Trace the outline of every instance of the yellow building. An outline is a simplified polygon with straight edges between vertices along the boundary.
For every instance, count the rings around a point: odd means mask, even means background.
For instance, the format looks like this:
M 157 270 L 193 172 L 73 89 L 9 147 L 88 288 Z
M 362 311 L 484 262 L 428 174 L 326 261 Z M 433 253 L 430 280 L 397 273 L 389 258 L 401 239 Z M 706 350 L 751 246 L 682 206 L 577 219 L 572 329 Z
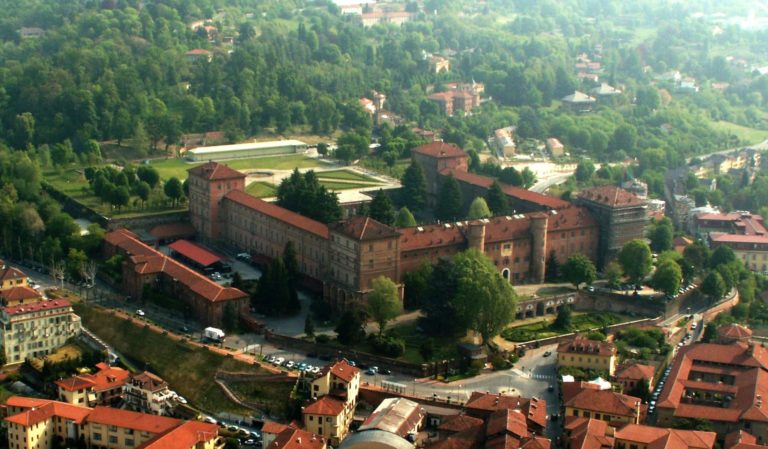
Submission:
M 609 390 L 598 390 L 587 388 L 582 390 L 565 402 L 565 417 L 579 417 L 589 419 L 595 419 L 613 423 L 639 424 L 646 406 L 641 404 L 641 399 L 636 397 L 626 395 Z
M 0 278 L 0 290 L 6 290 L 15 287 L 24 286 L 24 287 L 28 286 L 28 278 L 26 274 L 15 268 L 7 266 L 3 261 L 0 261 Z
M 356 401 L 360 384 L 360 371 L 357 367 L 352 366 L 345 360 L 341 360 L 324 368 L 318 377 L 311 381 L 311 396 L 317 398 L 327 395 L 344 396 L 349 400 Z
M 576 337 L 575 339 L 560 343 L 557 350 L 558 356 L 558 367 L 573 367 L 598 371 L 606 371 L 609 376 L 614 376 L 617 362 L 617 352 L 616 347 L 612 343 L 589 340 L 582 337 Z
M 310 391 L 314 401 L 303 409 L 302 413 L 304 426 L 307 430 L 328 439 L 331 445 L 336 446 L 346 437 L 353 419 L 360 383 L 360 369 L 350 365 L 346 360 L 341 360 L 324 368 L 318 376 L 310 382 Z
M 7 363 L 12 364 L 21 363 L 29 358 L 47 355 L 53 350 L 65 344 L 67 340 L 79 334 L 81 330 L 81 324 L 80 317 L 75 314 L 69 302 L 61 299 L 28 304 L 0 308 L 0 342 L 4 347 Z
M 109 366 L 103 362 L 96 365 L 98 371 L 94 374 L 83 374 L 55 381 L 58 388 L 59 400 L 72 404 L 93 407 L 97 405 L 108 405 L 112 402 L 123 398 L 124 388 L 131 373 L 121 368 Z
M 218 427 L 213 424 L 194 421 L 185 422 L 181 420 L 104 407 L 89 408 L 55 401 L 21 397 L 10 397 L 6 404 L 8 415 L 5 420 L 8 430 L 8 449 L 51 449 L 54 445 L 54 438 L 78 440 L 82 439 L 88 447 L 97 447 L 111 449 L 131 449 L 144 445 L 145 449 L 158 449 L 171 447 L 181 449 L 214 449 L 223 445 L 218 438 Z

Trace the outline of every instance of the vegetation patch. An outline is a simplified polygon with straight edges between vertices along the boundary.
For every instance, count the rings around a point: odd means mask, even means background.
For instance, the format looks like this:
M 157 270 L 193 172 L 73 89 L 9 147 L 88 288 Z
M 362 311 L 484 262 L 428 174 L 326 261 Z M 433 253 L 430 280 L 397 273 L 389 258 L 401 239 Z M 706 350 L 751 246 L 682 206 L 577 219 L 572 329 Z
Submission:
M 574 313 L 570 329 L 563 329 L 557 325 L 556 320 L 545 318 L 541 321 L 508 328 L 501 333 L 506 340 L 514 342 L 523 342 L 538 339 L 552 337 L 572 332 L 579 332 L 592 329 L 601 329 L 607 326 L 631 320 L 631 318 L 618 314 L 602 312 L 588 312 L 584 313 Z
M 713 121 L 711 124 L 714 129 L 728 133 L 728 134 L 736 136 L 739 140 L 748 144 L 756 144 L 768 139 L 768 130 L 763 130 L 749 127 L 726 121 Z
M 334 170 L 318 172 L 317 175 L 322 180 L 329 179 L 333 179 L 353 181 L 371 182 L 378 183 L 377 180 L 367 175 L 344 169 Z
M 251 183 L 246 187 L 245 191 L 249 194 L 256 197 L 261 198 L 273 197 L 276 195 L 277 191 L 276 187 L 269 183 L 262 181 L 256 181 Z

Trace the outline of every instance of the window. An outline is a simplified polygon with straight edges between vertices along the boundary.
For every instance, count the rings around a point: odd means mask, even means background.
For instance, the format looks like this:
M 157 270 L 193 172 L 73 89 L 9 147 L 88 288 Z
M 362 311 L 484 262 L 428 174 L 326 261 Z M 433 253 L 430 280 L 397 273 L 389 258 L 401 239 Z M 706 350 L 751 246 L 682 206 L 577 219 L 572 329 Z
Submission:
M 314 421 L 314 416 L 310 415 L 309 417 L 309 421 Z
M 96 441 L 101 441 L 102 439 L 102 435 L 99 433 L 93 433 L 93 439 Z
M 583 415 L 585 418 L 589 418 L 591 417 L 591 413 L 589 411 L 585 411 L 583 414 Z
M 132 439 L 125 439 L 125 445 L 129 447 L 133 447 L 134 445 L 134 440 Z
M 578 417 L 579 415 L 579 411 L 577 410 L 573 410 L 573 416 Z
M 116 444 L 118 443 L 118 439 L 117 436 L 111 435 L 109 437 L 109 443 L 112 444 Z

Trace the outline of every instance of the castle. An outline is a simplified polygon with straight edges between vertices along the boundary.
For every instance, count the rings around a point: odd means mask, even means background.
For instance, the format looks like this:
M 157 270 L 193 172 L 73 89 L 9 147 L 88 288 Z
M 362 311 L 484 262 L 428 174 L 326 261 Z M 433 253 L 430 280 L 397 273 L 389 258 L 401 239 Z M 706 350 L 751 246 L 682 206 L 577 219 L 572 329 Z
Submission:
M 401 285 L 405 274 L 417 269 L 425 261 L 432 263 L 470 248 L 484 252 L 493 262 L 501 275 L 511 283 L 539 283 L 544 281 L 547 259 L 552 252 L 561 264 L 574 254 L 583 254 L 596 262 L 601 255 L 601 232 L 613 232 L 610 211 L 613 203 L 586 201 L 580 206 L 556 198 L 515 187 L 501 185 L 515 214 L 484 219 L 396 229 L 368 217 L 358 216 L 326 225 L 245 193 L 245 175 L 218 162 L 209 162 L 189 170 L 189 193 L 191 221 L 201 240 L 225 245 L 252 254 L 255 260 L 265 262 L 281 255 L 287 242 L 292 241 L 296 250 L 299 271 L 336 308 L 341 309 L 364 300 L 373 280 L 379 276 L 386 276 Z M 428 191 L 434 198 L 445 176 L 452 176 L 459 182 L 466 203 L 478 196 L 485 196 L 494 179 L 468 173 L 468 155 L 455 145 L 435 142 L 413 149 L 413 160 L 422 165 L 428 182 Z M 617 237 L 610 240 L 612 246 L 634 238 L 642 238 L 642 225 L 646 221 L 644 203 L 634 200 L 619 205 L 623 220 L 618 226 L 625 226 Z M 630 193 L 612 186 L 609 192 L 583 193 L 591 198 L 609 196 L 624 198 Z M 592 210 L 594 203 L 601 208 Z

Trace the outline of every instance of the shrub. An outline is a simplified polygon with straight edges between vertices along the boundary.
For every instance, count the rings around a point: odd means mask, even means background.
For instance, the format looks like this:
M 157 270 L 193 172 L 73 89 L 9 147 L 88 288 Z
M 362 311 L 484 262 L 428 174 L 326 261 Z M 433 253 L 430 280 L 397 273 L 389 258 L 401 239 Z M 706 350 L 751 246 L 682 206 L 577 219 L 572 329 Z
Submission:
M 315 342 L 318 343 L 326 344 L 330 342 L 331 338 L 329 335 L 325 334 L 320 334 L 315 337 Z
M 504 358 L 501 354 L 496 354 L 492 356 L 491 362 L 494 370 L 503 370 L 508 369 L 512 367 L 512 363 L 508 359 Z
M 375 353 L 393 358 L 401 357 L 405 351 L 405 344 L 404 340 L 395 337 L 387 336 L 382 336 L 371 334 L 369 338 L 372 347 Z

